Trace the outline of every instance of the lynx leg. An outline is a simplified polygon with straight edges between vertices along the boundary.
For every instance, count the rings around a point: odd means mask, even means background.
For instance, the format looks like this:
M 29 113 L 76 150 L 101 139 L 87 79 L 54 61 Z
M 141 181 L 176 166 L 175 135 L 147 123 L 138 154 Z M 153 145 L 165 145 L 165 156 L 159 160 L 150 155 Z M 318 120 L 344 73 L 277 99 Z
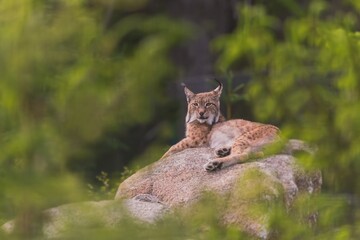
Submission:
M 223 147 L 225 148 L 220 148 L 215 151 L 215 152 L 218 157 L 224 157 L 230 155 L 231 149 L 232 148 Z
M 250 159 L 254 159 L 263 157 L 264 156 L 263 152 L 259 151 L 260 152 L 254 152 L 238 154 L 232 154 L 229 156 L 224 157 L 215 159 L 210 161 L 204 165 L 204 169 L 207 171 L 213 171 L 221 169 L 227 167 L 244 162 Z
M 187 137 L 187 138 L 182 139 L 181 141 L 171 147 L 161 158 L 162 159 L 163 159 L 173 154 L 181 151 L 188 148 L 193 148 L 199 146 L 200 140 L 199 142 L 195 141 L 192 139 Z
M 213 171 L 217 169 L 221 169 L 222 167 L 223 162 L 221 161 L 219 161 L 213 160 L 204 165 L 205 170 L 208 171 Z M 216 150 L 215 149 L 215 154 L 219 157 L 216 159 L 220 159 L 222 158 L 230 155 L 231 149 L 232 148 L 226 147 L 222 147 L 224 148 L 220 148 Z
M 222 164 L 224 164 L 220 161 L 216 161 L 216 159 L 211 161 L 210 161 L 204 165 L 204 169 L 209 172 L 212 171 L 214 171 L 222 168 Z
M 244 162 L 251 159 L 261 158 L 264 156 L 263 152 L 259 151 L 260 152 L 254 152 L 247 154 L 248 153 L 238 154 L 232 154 L 229 156 L 221 158 L 217 158 L 213 160 L 210 161 L 204 165 L 205 170 L 208 171 L 212 171 L 220 169 L 227 167 Z
M 250 159 L 263 157 L 264 153 L 261 151 L 262 147 L 274 141 L 277 137 L 278 129 L 274 127 L 266 125 L 258 128 L 254 131 L 249 132 L 241 136 L 235 141 L 231 151 L 232 151 L 230 155 L 222 158 L 217 158 L 208 162 L 204 165 L 205 171 L 212 171 L 233 165 L 244 162 Z

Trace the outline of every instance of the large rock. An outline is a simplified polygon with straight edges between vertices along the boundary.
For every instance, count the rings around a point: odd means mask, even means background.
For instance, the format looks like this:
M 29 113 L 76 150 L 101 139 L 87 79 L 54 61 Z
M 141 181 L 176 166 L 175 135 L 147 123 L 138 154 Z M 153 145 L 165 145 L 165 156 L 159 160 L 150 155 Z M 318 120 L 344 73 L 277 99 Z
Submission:
M 111 228 L 115 229 L 121 226 L 122 221 L 131 217 L 136 221 L 151 223 L 153 223 L 159 218 L 168 210 L 166 206 L 153 200 L 151 201 L 145 201 L 134 198 L 122 201 L 116 200 L 110 200 L 73 203 L 59 206 L 44 211 L 44 216 L 47 220 L 44 224 L 42 230 L 45 238 L 62 238 L 71 232 L 84 230 L 94 228 L 94 226 L 100 226 L 104 228 Z M 8 233 L 13 233 L 15 226 L 15 219 L 4 224 L 1 228 L 4 231 Z
M 320 190 L 322 181 L 320 172 L 308 174 L 296 164 L 296 159 L 290 155 L 277 155 L 246 163 L 236 165 L 214 172 L 206 172 L 202 166 L 209 160 L 215 157 L 213 151 L 207 148 L 188 149 L 156 162 L 140 170 L 120 184 L 115 199 L 126 199 L 135 197 L 142 194 L 153 197 L 171 208 L 180 208 L 191 206 L 201 199 L 204 192 L 212 192 L 225 197 L 228 201 L 221 217 L 224 223 L 237 226 L 251 234 L 266 239 L 270 232 L 267 228 L 267 218 L 266 209 L 257 213 L 250 211 L 254 206 L 259 207 L 270 202 L 284 202 L 285 207 L 290 207 L 293 201 L 299 193 L 312 194 Z

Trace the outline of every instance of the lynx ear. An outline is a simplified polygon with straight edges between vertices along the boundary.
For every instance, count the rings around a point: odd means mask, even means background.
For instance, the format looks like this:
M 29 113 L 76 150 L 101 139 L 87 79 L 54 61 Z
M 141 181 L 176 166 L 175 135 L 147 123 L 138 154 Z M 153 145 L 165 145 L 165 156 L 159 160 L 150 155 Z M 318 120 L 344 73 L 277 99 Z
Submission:
M 220 96 L 222 92 L 223 86 L 223 84 L 219 81 L 216 79 L 215 80 L 219 85 L 215 90 L 214 88 L 213 92 Z
M 187 99 L 188 104 L 190 101 L 195 95 L 192 91 L 188 89 L 184 83 L 180 84 L 184 87 L 184 91 Z

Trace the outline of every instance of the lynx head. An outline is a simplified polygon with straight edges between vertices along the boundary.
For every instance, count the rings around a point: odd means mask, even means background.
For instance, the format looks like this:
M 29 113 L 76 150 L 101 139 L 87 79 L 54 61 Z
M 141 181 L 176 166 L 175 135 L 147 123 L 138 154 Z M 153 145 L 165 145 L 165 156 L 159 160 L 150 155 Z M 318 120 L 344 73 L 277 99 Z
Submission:
M 191 123 L 189 122 L 197 121 L 200 123 L 207 123 L 208 125 L 212 125 L 219 121 L 220 114 L 221 116 L 220 109 L 220 97 L 222 90 L 223 86 L 218 80 L 219 86 L 211 92 L 198 93 L 196 94 L 191 91 L 184 85 L 184 89 L 188 104 L 188 108 L 186 118 L 186 123 Z

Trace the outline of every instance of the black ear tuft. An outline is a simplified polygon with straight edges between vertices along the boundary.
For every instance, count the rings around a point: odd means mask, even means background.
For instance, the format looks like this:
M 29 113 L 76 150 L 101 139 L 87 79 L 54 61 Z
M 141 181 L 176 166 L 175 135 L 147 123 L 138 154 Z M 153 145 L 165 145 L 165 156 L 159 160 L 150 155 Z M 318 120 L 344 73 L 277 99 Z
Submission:
M 213 91 L 219 95 L 221 94 L 223 88 L 223 84 L 219 81 L 216 79 L 214 79 L 219 85 L 217 88 L 213 90 Z

